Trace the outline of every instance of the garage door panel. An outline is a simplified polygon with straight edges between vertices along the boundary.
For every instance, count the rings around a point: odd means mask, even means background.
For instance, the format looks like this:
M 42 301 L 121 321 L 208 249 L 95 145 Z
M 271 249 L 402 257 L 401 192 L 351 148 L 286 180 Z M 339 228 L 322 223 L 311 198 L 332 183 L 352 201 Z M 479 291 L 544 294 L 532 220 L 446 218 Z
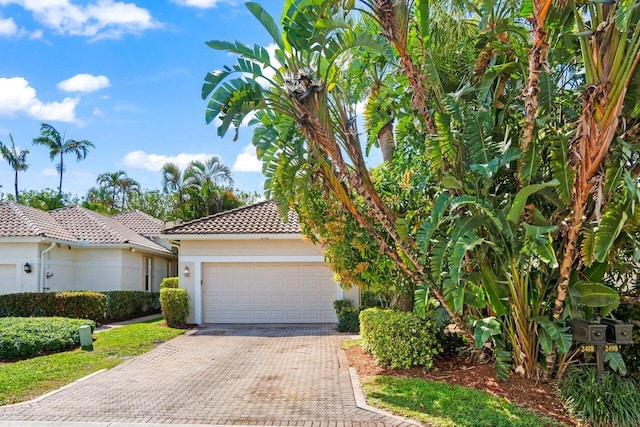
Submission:
M 323 264 L 258 264 L 238 263 L 236 264 L 204 264 L 203 269 L 203 322 L 208 323 L 273 323 L 332 322 L 336 321 L 332 305 L 336 297 L 336 286 L 332 279 L 332 274 Z
M 0 264 L 0 294 L 14 293 L 19 291 L 16 276 L 16 264 Z

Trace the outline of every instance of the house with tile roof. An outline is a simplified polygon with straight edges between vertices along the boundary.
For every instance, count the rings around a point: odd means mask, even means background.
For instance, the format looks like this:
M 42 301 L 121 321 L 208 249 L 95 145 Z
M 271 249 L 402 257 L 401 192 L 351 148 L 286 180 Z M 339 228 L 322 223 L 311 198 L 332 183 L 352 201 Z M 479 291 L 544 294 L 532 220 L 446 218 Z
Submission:
M 109 217 L 79 206 L 66 207 L 48 212 L 11 202 L 0 202 L 0 293 L 60 291 L 65 290 L 131 290 L 158 291 L 162 278 L 176 275 L 177 257 L 168 241 L 159 236 L 163 225 L 160 221 L 140 212 L 135 212 Z
M 187 290 L 190 296 L 191 312 L 189 323 L 332 323 L 336 321 L 333 300 L 347 298 L 359 303 L 359 293 L 357 289 L 344 290 L 334 281 L 332 272 L 325 263 L 322 248 L 303 239 L 296 213 L 290 210 L 284 219 L 273 201 L 265 201 L 170 227 L 163 231 L 163 237 L 179 244 L 179 286 Z

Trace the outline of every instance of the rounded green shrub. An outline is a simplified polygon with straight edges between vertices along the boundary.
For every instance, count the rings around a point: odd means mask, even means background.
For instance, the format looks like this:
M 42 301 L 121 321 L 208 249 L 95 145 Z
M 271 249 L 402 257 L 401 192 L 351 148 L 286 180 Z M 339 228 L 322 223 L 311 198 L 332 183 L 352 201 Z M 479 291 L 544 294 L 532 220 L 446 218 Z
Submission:
M 160 284 L 160 289 L 167 288 L 179 288 L 179 278 L 177 277 L 167 277 L 162 280 Z
M 630 377 L 624 377 L 609 371 L 605 372 L 602 381 L 598 381 L 596 368 L 573 368 L 568 371 L 564 379 L 560 384 L 559 391 L 561 397 L 565 402 L 571 414 L 576 417 L 588 422 L 593 427 L 637 427 L 640 419 L 640 389 L 636 381 Z
M 354 305 L 353 301 L 346 299 L 341 300 L 335 300 L 333 304 L 338 320 L 337 329 L 341 332 L 348 332 L 359 333 L 359 315 L 360 309 Z
M 432 321 L 428 320 L 431 316 L 427 315 L 425 319 L 419 317 L 411 312 L 402 312 L 389 309 L 370 308 L 360 312 L 360 331 L 363 349 L 372 355 L 376 363 L 389 368 L 409 368 L 413 366 L 420 366 L 428 369 L 432 367 L 434 357 L 442 351 L 441 347 L 436 337 L 437 330 Z
M 89 325 L 95 330 L 96 323 L 90 320 L 55 317 L 6 317 L 0 319 L 0 360 L 13 360 L 37 356 L 43 354 L 67 350 L 79 346 L 80 342 L 79 330 L 80 326 Z
M 176 328 L 184 327 L 189 313 L 189 297 L 186 289 L 164 288 L 160 290 L 160 300 L 163 314 L 168 326 Z

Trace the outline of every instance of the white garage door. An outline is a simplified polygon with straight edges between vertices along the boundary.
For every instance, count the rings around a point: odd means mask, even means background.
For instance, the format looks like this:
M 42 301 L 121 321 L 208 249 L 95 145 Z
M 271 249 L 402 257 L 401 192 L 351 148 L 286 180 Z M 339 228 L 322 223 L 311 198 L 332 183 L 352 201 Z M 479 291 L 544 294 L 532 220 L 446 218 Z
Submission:
M 0 294 L 16 293 L 18 290 L 16 276 L 16 264 L 0 264 Z
M 336 297 L 336 285 L 332 279 L 332 273 L 324 264 L 316 263 L 268 264 L 260 263 L 203 264 L 203 323 L 331 323 L 337 321 L 332 304 Z

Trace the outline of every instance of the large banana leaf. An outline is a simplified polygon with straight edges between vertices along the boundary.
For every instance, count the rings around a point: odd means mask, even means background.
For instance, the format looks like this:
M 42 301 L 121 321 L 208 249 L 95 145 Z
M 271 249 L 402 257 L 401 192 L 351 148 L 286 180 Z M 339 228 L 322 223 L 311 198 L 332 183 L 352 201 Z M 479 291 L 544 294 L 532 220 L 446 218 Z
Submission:
M 604 262 L 612 248 L 616 240 L 623 228 L 628 218 L 626 210 L 627 206 L 623 199 L 614 204 L 608 204 L 606 212 L 601 219 L 599 227 L 595 231 L 593 254 L 594 259 L 600 262 Z
M 567 139 L 561 136 L 557 138 L 553 141 L 551 159 L 551 168 L 553 178 L 559 182 L 556 188 L 559 197 L 565 204 L 569 205 L 571 202 L 572 189 L 575 177 L 575 172 L 572 168 L 567 166 L 568 165 L 567 158 L 569 150 L 569 143 Z
M 507 219 L 514 224 L 517 224 L 522 213 L 525 205 L 529 196 L 545 188 L 558 186 L 559 182 L 555 179 L 546 183 L 529 185 L 521 189 L 515 196 L 510 209 L 507 215 Z
M 592 308 L 600 308 L 600 315 L 605 316 L 619 306 L 619 295 L 617 291 L 600 283 L 592 283 L 581 281 L 576 283 L 572 286 L 573 296 L 576 300 L 577 304 L 580 305 Z
M 508 290 L 506 285 L 502 282 L 500 282 L 498 278 L 491 268 L 487 265 L 482 265 L 480 269 L 480 276 L 483 287 L 486 293 L 491 308 L 496 315 L 501 316 L 507 314 L 509 310 L 508 295 Z

